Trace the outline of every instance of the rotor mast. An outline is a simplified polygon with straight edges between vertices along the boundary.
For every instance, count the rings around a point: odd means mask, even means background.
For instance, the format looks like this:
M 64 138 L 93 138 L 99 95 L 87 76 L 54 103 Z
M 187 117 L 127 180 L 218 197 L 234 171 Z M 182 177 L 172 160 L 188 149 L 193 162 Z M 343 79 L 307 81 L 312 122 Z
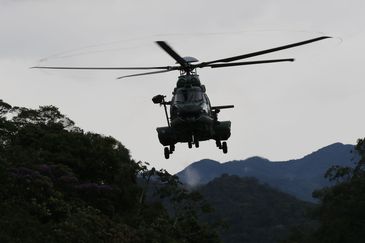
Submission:
M 185 57 L 181 57 L 186 61 L 187 65 L 188 63 L 187 68 L 182 68 L 178 71 L 180 71 L 180 76 L 191 75 L 197 75 L 197 66 L 193 65 L 190 64 L 194 62 L 199 62 L 199 60 L 194 57 L 188 56 Z M 178 63 L 179 62 L 175 63 L 178 64 Z

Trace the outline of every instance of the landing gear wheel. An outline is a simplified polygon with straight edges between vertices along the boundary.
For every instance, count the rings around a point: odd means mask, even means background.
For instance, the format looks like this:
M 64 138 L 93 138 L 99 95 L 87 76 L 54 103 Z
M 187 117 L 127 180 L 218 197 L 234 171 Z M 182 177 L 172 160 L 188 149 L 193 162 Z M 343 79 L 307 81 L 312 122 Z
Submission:
M 224 154 L 226 154 L 228 151 L 227 143 L 225 142 L 223 142 L 222 145 L 222 149 Z
M 192 142 L 188 142 L 188 146 L 190 150 L 192 147 Z
M 170 154 L 172 154 L 175 150 L 175 145 L 170 145 Z
M 216 146 L 220 149 L 222 149 L 222 146 L 221 141 L 217 140 L 216 141 Z
M 199 140 L 195 140 L 197 141 L 194 141 L 195 147 L 198 148 L 199 148 Z
M 164 149 L 164 153 L 165 159 L 169 159 L 170 153 L 170 152 L 168 147 L 165 147 Z

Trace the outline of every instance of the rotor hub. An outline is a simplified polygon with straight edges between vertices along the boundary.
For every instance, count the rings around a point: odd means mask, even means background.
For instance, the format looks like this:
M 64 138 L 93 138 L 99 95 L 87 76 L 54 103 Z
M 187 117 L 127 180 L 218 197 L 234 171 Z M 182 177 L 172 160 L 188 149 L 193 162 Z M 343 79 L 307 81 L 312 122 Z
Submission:
M 194 57 L 188 56 L 184 56 L 186 57 L 181 57 L 188 63 L 199 62 L 199 60 Z M 178 62 L 175 63 L 178 64 Z

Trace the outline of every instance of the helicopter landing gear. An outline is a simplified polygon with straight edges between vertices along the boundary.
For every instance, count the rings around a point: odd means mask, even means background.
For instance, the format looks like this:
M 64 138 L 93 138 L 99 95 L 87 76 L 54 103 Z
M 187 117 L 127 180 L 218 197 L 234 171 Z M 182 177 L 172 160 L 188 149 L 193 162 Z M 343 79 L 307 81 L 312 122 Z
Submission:
M 170 155 L 170 151 L 168 147 L 165 147 L 164 149 L 164 153 L 165 159 L 169 159 Z
M 170 145 L 170 154 L 172 154 L 175 150 L 175 145 Z
M 166 159 L 169 159 L 171 153 L 172 154 L 175 150 L 175 145 L 173 144 L 171 145 L 168 146 L 170 147 L 165 147 L 164 150 L 164 155 Z
M 227 143 L 225 142 L 223 142 L 222 145 L 222 149 L 224 154 L 226 154 L 228 151 Z
M 220 149 L 222 149 L 224 154 L 226 154 L 228 151 L 227 143 L 225 142 L 221 142 L 220 140 L 216 140 L 216 146 Z
M 222 147 L 222 145 L 220 140 L 216 140 L 216 145 L 220 150 Z
M 192 135 L 191 140 L 192 138 L 192 142 L 190 143 L 194 143 L 195 147 L 198 148 L 199 148 L 199 139 L 194 135 Z

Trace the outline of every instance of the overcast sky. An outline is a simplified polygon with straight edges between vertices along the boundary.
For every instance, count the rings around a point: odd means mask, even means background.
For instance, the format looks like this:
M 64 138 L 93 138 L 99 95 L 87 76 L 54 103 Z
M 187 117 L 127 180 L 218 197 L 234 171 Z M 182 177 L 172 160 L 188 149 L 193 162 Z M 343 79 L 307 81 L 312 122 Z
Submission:
M 165 168 L 173 173 L 182 169 L 193 161 L 208 158 L 223 162 L 257 155 L 276 161 L 298 158 L 333 142 L 355 143 L 357 139 L 364 136 L 365 44 L 365 1 L 316 0 L 298 1 L 289 0 L 233 1 L 205 0 L 201 1 L 143 0 L 0 0 L 0 65 L 1 99 L 13 105 L 36 108 L 41 105 L 55 105 L 85 130 L 112 136 L 121 141 L 130 151 L 135 160 L 147 161 L 157 168 Z M 151 98 L 158 93 L 170 97 L 179 73 L 172 73 L 121 80 L 114 79 L 119 76 L 132 73 L 127 71 L 92 72 L 44 71 L 28 68 L 35 65 L 95 65 L 100 66 L 173 65 L 175 61 L 153 43 L 157 40 L 167 40 L 181 56 L 192 56 L 204 61 L 237 55 L 314 38 L 322 35 L 329 35 L 335 38 L 260 57 L 255 59 L 286 58 L 296 58 L 296 62 L 217 69 L 199 69 L 200 79 L 206 86 L 212 105 L 235 104 L 235 109 L 221 111 L 219 119 L 232 121 L 232 136 L 228 142 L 229 153 L 225 155 L 215 147 L 214 141 L 202 142 L 199 149 L 188 149 L 186 144 L 178 144 L 175 152 L 169 160 L 164 159 L 162 145 L 158 142 L 156 127 L 166 125 L 163 109 L 153 104 Z

